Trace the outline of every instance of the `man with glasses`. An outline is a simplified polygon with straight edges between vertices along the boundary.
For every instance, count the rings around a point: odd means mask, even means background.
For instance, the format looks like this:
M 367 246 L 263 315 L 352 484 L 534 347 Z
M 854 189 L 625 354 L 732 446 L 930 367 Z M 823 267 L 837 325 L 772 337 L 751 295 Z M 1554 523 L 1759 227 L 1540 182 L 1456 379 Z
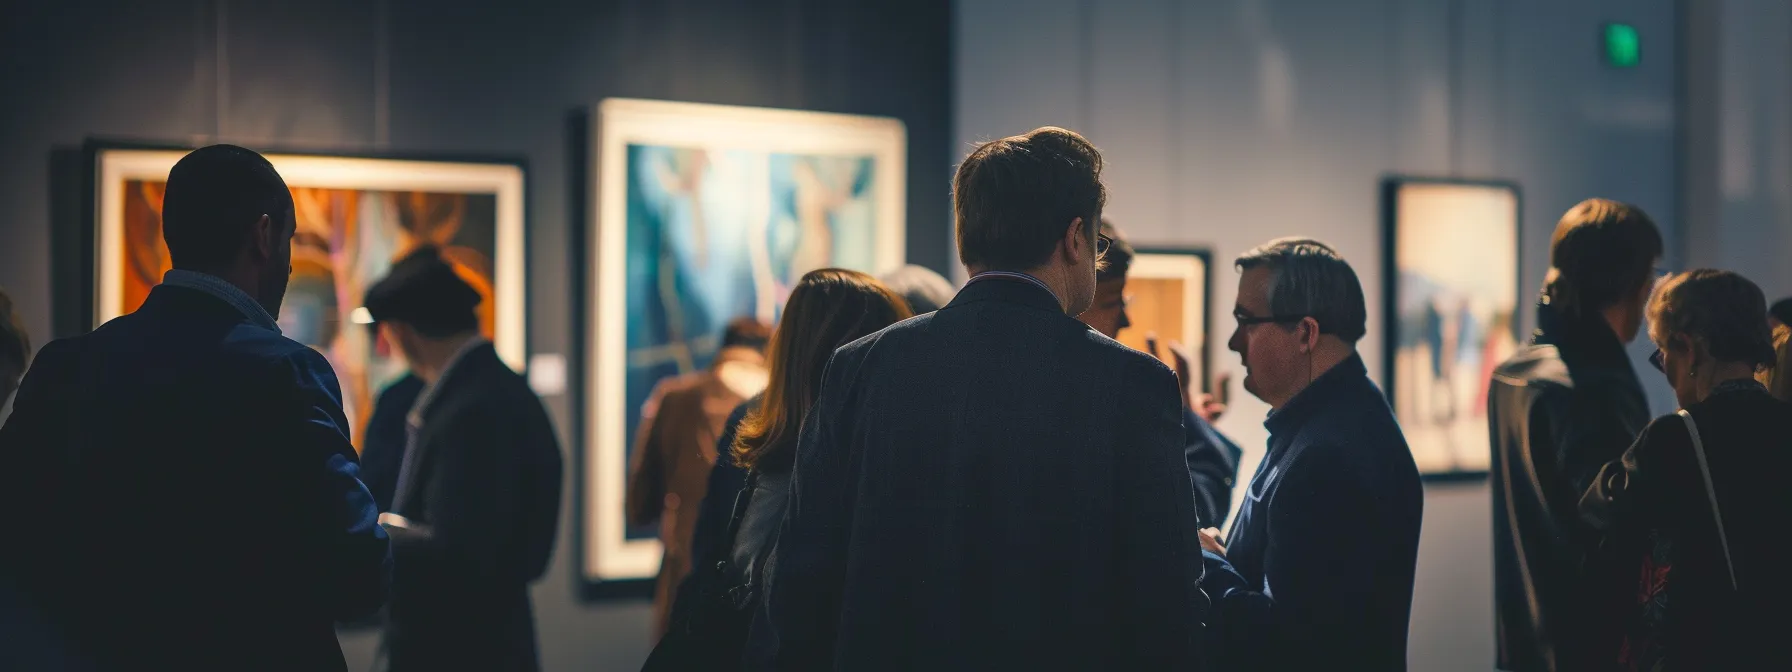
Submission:
M 1573 207 L 1560 220 L 1551 239 L 1551 263 L 1542 292 L 1534 341 L 1496 369 L 1490 384 L 1488 417 L 1492 450 L 1497 651 L 1499 669 L 1519 671 L 1596 669 L 1618 647 L 1611 619 L 1593 611 L 1590 605 L 1613 603 L 1603 586 L 1588 585 L 1589 563 L 1596 561 L 1595 535 L 1579 518 L 1578 503 L 1603 465 L 1620 457 L 1652 417 L 1625 347 L 1639 333 L 1664 243 L 1650 217 L 1632 205 L 1592 198 Z
M 754 622 L 748 644 L 749 668 L 817 670 L 910 669 L 1202 669 L 1198 640 L 1207 607 L 1196 508 L 1184 459 L 1180 396 L 1174 374 L 1158 360 L 1104 337 L 1075 319 L 1093 303 L 1101 239 L 1096 231 L 1105 197 L 1099 152 L 1079 134 L 1051 127 L 983 144 L 964 160 L 954 178 L 954 201 L 960 257 L 973 277 L 947 306 L 838 348 L 824 374 L 820 395 L 801 429 L 789 501 L 764 602 L 770 623 Z
M 1355 272 L 1332 248 L 1314 239 L 1286 238 L 1272 241 L 1237 258 L 1242 272 L 1234 314 L 1238 327 L 1227 345 L 1242 357 L 1247 371 L 1244 388 L 1269 404 L 1269 446 L 1222 546 L 1215 529 L 1202 531 L 1208 558 L 1209 593 L 1219 599 L 1211 625 L 1227 669 L 1404 669 L 1423 496 L 1417 469 L 1403 435 L 1381 391 L 1369 379 L 1355 345 L 1367 331 L 1364 294 Z

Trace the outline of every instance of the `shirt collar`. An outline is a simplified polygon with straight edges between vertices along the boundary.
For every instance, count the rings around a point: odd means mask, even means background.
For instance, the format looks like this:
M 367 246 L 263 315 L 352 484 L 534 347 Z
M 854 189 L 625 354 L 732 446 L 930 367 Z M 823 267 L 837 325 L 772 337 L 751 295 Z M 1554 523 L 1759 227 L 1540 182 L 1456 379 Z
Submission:
M 1359 354 L 1352 355 L 1322 374 L 1280 408 L 1270 412 L 1264 423 L 1272 435 L 1295 429 L 1321 410 L 1333 406 L 1331 397 L 1354 380 L 1363 379 L 1368 372 Z
M 255 325 L 280 333 L 281 330 L 276 319 L 259 303 L 236 286 L 215 275 L 182 269 L 172 269 L 165 273 L 162 284 L 199 291 L 213 296 L 225 302 L 240 312 Z
M 1055 301 L 1059 299 L 1055 291 L 1043 281 L 1036 277 L 1026 273 L 1009 271 L 985 271 L 972 276 L 966 284 L 974 283 L 985 280 L 1004 280 L 1028 282 L 1044 290 L 1052 295 Z
M 416 425 L 421 425 L 423 413 L 441 388 L 441 384 L 451 376 L 468 354 L 489 342 L 483 337 L 475 336 L 465 343 L 450 356 L 437 378 L 423 389 L 407 415 L 408 421 Z

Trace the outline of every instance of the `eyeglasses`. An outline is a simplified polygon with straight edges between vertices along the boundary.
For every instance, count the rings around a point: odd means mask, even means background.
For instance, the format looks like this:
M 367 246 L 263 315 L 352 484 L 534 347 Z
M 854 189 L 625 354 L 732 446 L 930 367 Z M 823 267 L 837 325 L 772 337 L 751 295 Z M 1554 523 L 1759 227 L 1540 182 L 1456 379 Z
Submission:
M 1260 317 L 1246 315 L 1235 312 L 1233 316 L 1240 327 L 1252 326 L 1260 324 L 1273 323 L 1279 323 L 1283 324 L 1297 322 L 1310 317 L 1305 315 L 1276 315 Z
M 1109 237 L 1098 233 L 1095 243 L 1095 247 L 1096 257 L 1098 260 L 1104 257 L 1110 249 L 1113 242 Z
M 1664 356 L 1663 351 L 1658 348 L 1649 356 L 1648 361 L 1657 371 L 1665 373 Z

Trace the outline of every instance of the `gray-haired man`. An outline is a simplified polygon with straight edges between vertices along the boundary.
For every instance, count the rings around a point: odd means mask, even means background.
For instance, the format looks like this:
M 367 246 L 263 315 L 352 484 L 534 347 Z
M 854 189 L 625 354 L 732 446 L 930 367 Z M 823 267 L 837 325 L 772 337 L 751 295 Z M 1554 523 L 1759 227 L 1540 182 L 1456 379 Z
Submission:
M 1242 357 L 1247 370 L 1244 388 L 1269 404 L 1269 447 L 1228 534 L 1229 550 L 1209 531 L 1203 531 L 1209 594 L 1219 599 L 1213 633 L 1232 669 L 1403 669 L 1422 506 L 1422 491 L 1417 470 L 1402 433 L 1380 390 L 1369 379 L 1355 345 L 1366 332 L 1366 302 L 1355 272 L 1332 248 L 1314 239 L 1276 239 L 1237 258 L 1242 272 L 1234 314 L 1238 327 L 1227 345 Z M 1227 561 L 1237 573 L 1223 571 Z

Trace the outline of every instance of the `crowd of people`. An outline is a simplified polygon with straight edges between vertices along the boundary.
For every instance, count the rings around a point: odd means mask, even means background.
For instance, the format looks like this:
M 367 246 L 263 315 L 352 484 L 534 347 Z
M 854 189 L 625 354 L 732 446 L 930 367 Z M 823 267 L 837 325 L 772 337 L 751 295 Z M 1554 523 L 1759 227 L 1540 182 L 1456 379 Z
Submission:
M 1268 404 L 1269 445 L 1236 511 L 1231 510 L 1241 448 L 1212 426 L 1225 407 L 1201 391 L 1179 344 L 1145 354 L 1122 345 L 1132 247 L 1103 212 L 1102 155 L 1076 132 L 1049 127 L 979 145 L 960 165 L 952 187 L 958 249 L 971 278 L 961 289 L 917 266 L 882 277 L 828 267 L 800 277 L 776 325 L 731 321 L 708 369 L 662 382 L 645 405 L 631 460 L 626 509 L 631 524 L 659 524 L 664 544 L 649 670 L 1082 669 L 1404 669 L 1424 494 L 1400 426 L 1356 349 L 1368 331 L 1365 292 L 1349 261 L 1318 239 L 1278 238 L 1240 255 L 1230 348 L 1244 363 L 1244 389 Z M 270 163 L 247 149 L 218 144 L 185 156 L 168 176 L 162 228 L 174 265 L 140 310 L 35 354 L 0 294 L 0 394 L 19 393 L 0 435 L 0 517 L 13 544 L 0 558 L 0 642 L 21 669 L 345 669 L 333 624 L 370 618 L 383 628 L 382 670 L 526 670 L 539 668 L 527 585 L 546 571 L 561 502 L 562 458 L 547 413 L 477 330 L 478 295 L 428 246 L 408 253 L 362 300 L 373 337 L 402 353 L 411 374 L 382 393 L 360 454 L 350 444 L 335 374 L 321 355 L 281 335 L 277 320 L 290 268 L 292 197 Z M 1512 670 L 1737 669 L 1773 659 L 1791 582 L 1773 568 L 1792 497 L 1774 483 L 1792 458 L 1792 302 L 1769 307 L 1759 287 L 1731 271 L 1658 272 L 1664 241 L 1642 210 L 1596 198 L 1569 209 L 1555 229 L 1532 342 L 1494 371 L 1489 390 L 1499 667 Z M 1680 410 L 1654 420 L 1624 344 L 1645 333 Z

